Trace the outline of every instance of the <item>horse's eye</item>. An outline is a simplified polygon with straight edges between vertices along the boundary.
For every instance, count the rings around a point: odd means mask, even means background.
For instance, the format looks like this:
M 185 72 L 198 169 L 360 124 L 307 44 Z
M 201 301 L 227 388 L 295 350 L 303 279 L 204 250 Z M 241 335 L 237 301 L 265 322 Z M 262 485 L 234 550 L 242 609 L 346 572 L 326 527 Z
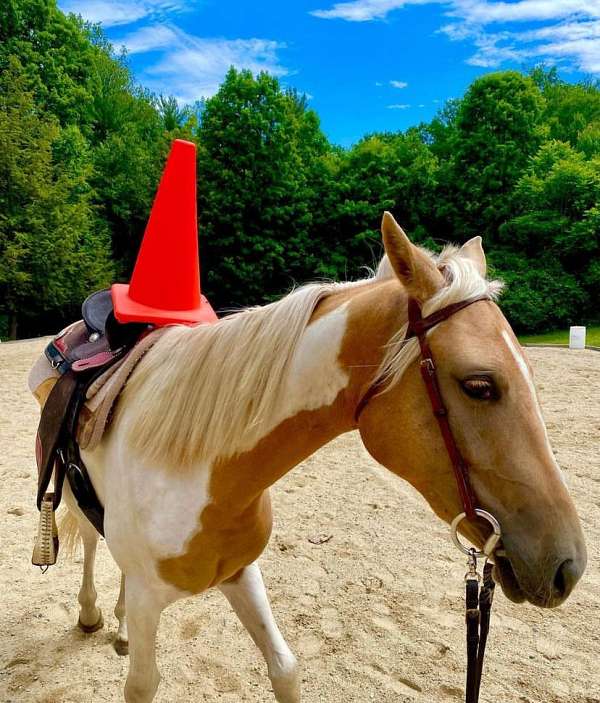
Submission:
M 492 400 L 497 399 L 498 395 L 495 385 L 491 379 L 487 377 L 474 377 L 465 379 L 461 383 L 462 390 L 470 397 L 477 400 Z

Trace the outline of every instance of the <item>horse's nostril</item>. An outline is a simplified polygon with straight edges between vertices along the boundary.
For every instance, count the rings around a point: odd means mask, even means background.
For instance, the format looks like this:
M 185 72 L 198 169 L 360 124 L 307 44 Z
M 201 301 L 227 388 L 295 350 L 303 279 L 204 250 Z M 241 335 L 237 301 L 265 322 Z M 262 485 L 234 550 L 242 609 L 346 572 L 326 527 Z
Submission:
M 575 563 L 572 559 L 566 559 L 558 568 L 554 580 L 554 587 L 556 596 L 560 598 L 565 598 L 571 591 L 579 579 L 580 572 Z

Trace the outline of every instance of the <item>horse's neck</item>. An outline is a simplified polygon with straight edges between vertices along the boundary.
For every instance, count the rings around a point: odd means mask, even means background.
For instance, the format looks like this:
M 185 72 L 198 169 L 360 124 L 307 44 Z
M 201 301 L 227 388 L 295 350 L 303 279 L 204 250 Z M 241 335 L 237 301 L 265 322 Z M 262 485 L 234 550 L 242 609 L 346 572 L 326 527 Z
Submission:
M 254 447 L 233 457 L 217 461 L 213 469 L 211 492 L 216 492 L 228 501 L 236 494 L 250 498 L 257 495 L 302 461 L 338 435 L 356 428 L 354 413 L 359 400 L 373 378 L 380 364 L 384 347 L 398 326 L 400 290 L 393 282 L 368 284 L 361 288 L 332 294 L 319 305 L 304 335 L 294 359 L 287 389 L 286 407 L 288 411 L 283 419 L 260 439 Z

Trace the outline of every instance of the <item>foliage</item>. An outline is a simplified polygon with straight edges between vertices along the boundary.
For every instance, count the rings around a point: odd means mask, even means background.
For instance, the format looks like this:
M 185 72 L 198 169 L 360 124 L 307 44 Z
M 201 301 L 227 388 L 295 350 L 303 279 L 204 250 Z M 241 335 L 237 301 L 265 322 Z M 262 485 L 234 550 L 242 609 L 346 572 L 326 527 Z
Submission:
M 8 316 L 11 336 L 16 336 L 18 312 L 26 310 L 29 315 L 42 314 L 49 308 L 60 308 L 71 312 L 90 288 L 108 283 L 112 276 L 109 238 L 105 224 L 96 217 L 91 201 L 92 194 L 88 182 L 90 166 L 86 143 L 76 126 L 61 128 L 55 119 L 37 114 L 32 93 L 28 92 L 21 65 L 16 57 L 12 57 L 0 78 L 0 297 L 3 302 L 4 313 Z
M 198 189 L 203 285 L 213 304 L 220 309 L 272 300 L 296 283 L 315 278 L 356 278 L 381 255 L 379 224 L 383 209 L 390 209 L 415 240 L 431 247 L 481 234 L 494 272 L 509 284 L 501 305 L 516 329 L 530 331 L 600 320 L 600 87 L 593 80 L 575 84 L 562 81 L 555 69 L 536 68 L 528 75 L 513 71 L 486 74 L 473 82 L 462 99 L 449 101 L 431 122 L 403 132 L 369 134 L 348 150 L 329 144 L 306 97 L 283 87 L 272 76 L 231 69 L 216 96 L 191 106 L 181 106 L 170 96 L 154 96 L 133 83 L 126 55 L 115 55 L 99 28 L 58 11 L 55 0 L 8 0 L 0 5 L 0 333 L 31 334 L 50 332 L 75 315 L 80 301 L 94 289 L 130 275 L 170 143 L 175 138 L 193 139 L 198 145 Z
M 494 251 L 489 258 L 494 270 L 500 274 L 507 287 L 502 299 L 502 307 L 505 314 L 512 322 L 517 331 L 533 331 L 581 323 L 581 312 L 587 302 L 587 297 L 574 275 L 568 273 L 550 253 L 533 260 L 512 252 Z
M 485 237 L 487 242 L 494 243 L 499 226 L 509 218 L 513 210 L 511 193 L 529 159 L 537 151 L 543 132 L 540 121 L 544 100 L 533 80 L 514 71 L 486 75 L 475 81 L 468 90 L 457 111 L 447 180 L 454 185 L 455 228 L 464 239 L 479 233 Z
M 232 67 L 217 95 L 206 102 L 198 132 L 199 151 L 198 164 L 199 204 L 202 232 L 202 253 L 207 289 L 220 305 L 245 305 L 288 287 L 310 267 L 312 255 L 309 233 L 310 220 L 307 172 L 312 162 L 326 146 L 315 115 L 300 105 L 293 95 L 284 93 L 275 78 L 263 73 L 254 78 L 249 71 L 236 72 Z

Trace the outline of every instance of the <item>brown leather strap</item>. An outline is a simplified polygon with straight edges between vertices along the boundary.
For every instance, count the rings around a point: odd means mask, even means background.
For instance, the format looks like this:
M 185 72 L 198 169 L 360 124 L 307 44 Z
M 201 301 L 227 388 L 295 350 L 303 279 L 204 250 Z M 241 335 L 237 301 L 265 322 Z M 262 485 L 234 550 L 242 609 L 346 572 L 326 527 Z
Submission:
M 477 678 L 478 672 L 478 653 L 480 637 L 480 620 L 481 616 L 479 608 L 479 581 L 475 578 L 467 578 L 465 582 L 465 601 L 466 609 L 465 613 L 466 633 L 467 671 L 465 693 L 465 703 L 477 703 L 478 697 L 478 682 Z
M 447 306 L 438 310 L 423 318 L 421 314 L 421 309 L 417 300 L 413 298 L 409 298 L 408 304 L 409 320 L 409 328 L 407 332 L 406 339 L 415 336 L 420 336 L 436 325 L 452 316 L 457 312 L 471 305 L 476 302 L 489 299 L 488 295 L 484 294 L 469 298 Z
M 427 338 L 427 331 L 450 317 L 457 312 L 477 302 L 490 299 L 485 295 L 480 295 L 445 307 L 423 318 L 419 301 L 410 297 L 408 301 L 408 324 L 405 341 L 415 336 L 418 340 L 421 353 L 420 372 L 452 466 L 464 511 L 469 518 L 475 518 L 476 497 L 470 482 L 468 465 L 462 456 L 456 442 L 449 422 L 448 411 L 443 400 L 435 363 Z M 484 568 L 484 582 L 480 591 L 477 579 L 467 578 L 466 585 L 467 663 L 466 703 L 478 703 L 484 656 L 488 632 L 494 585 L 491 564 L 486 564 Z M 358 404 L 355 415 L 357 421 L 368 402 L 379 390 L 378 384 L 372 384 Z
M 65 423 L 65 410 L 69 405 L 77 386 L 77 379 L 74 373 L 67 372 L 58 379 L 48 397 L 41 414 L 36 439 L 36 457 L 38 469 L 38 484 L 37 505 L 40 510 L 42 500 L 47 490 L 53 474 L 57 457 L 56 452 Z M 62 473 L 58 472 L 54 497 L 54 508 L 58 507 L 61 497 L 61 482 Z
M 447 306 L 436 311 L 427 317 L 423 317 L 419 302 L 413 298 L 408 299 L 408 325 L 405 341 L 413 337 L 418 337 L 421 353 L 420 371 L 447 451 L 452 464 L 464 512 L 471 518 L 475 517 L 476 498 L 469 479 L 468 466 L 461 454 L 454 438 L 439 385 L 435 363 L 426 336 L 427 331 L 450 317 L 457 312 L 477 302 L 489 299 L 487 295 L 480 295 Z M 358 403 L 355 413 L 356 422 L 367 404 L 380 389 L 379 384 L 372 384 Z
M 447 408 L 444 403 L 439 384 L 436 366 L 426 336 L 427 331 L 459 311 L 477 302 L 488 299 L 488 296 L 476 296 L 452 305 L 447 306 L 424 318 L 423 319 L 419 302 L 412 298 L 408 301 L 409 325 L 407 331 L 406 339 L 416 336 L 419 342 L 421 353 L 420 371 L 431 403 L 433 413 L 437 421 L 448 454 L 451 461 L 460 496 L 464 511 L 470 519 L 475 517 L 476 498 L 469 479 L 468 465 L 462 456 L 455 440 L 449 421 Z
M 492 574 L 493 566 L 488 562 L 484 567 L 482 584 L 480 589 L 477 579 L 466 579 L 466 612 L 465 616 L 467 628 L 467 671 L 465 695 L 465 703 L 478 703 L 485 651 L 489 629 L 491 610 L 495 585 Z
M 480 591 L 479 598 L 480 622 L 480 638 L 478 650 L 477 675 L 477 697 L 479 694 L 481 681 L 483 670 L 483 666 L 486 647 L 489 630 L 495 585 L 493 577 L 493 564 L 487 561 L 483 570 L 483 584 Z

